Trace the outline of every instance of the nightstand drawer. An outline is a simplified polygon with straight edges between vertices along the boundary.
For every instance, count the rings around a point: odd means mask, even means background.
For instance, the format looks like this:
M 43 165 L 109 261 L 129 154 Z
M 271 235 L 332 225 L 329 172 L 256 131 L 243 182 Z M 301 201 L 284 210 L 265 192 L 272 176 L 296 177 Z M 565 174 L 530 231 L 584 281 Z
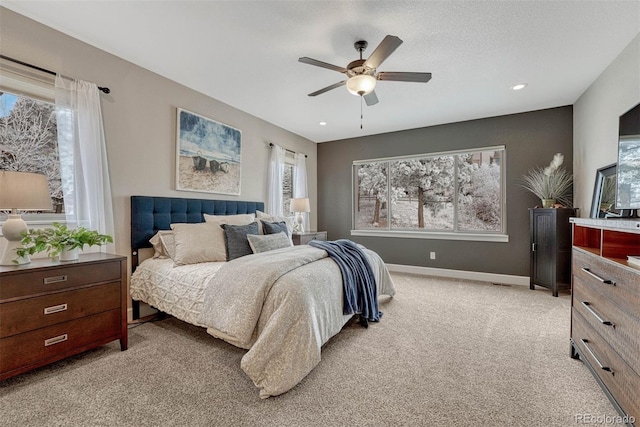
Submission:
M 294 245 L 304 245 L 308 244 L 311 240 L 316 240 L 327 241 L 327 231 L 320 231 L 317 232 L 293 233 L 292 238 Z
M 61 359 L 88 349 L 97 345 L 111 341 L 120 337 L 121 320 L 120 309 L 110 311 L 83 318 L 62 323 L 30 332 L 6 338 L 0 339 L 0 371 L 3 375 L 12 376 L 10 371 L 36 364 L 42 360 L 49 358 L 49 362 Z
M 120 306 L 120 282 L 113 283 L 83 288 L 71 291 L 54 293 L 40 297 L 26 299 L 0 304 L 0 338 L 5 338 L 12 335 L 33 330 L 74 319 L 121 307 Z
M 73 262 L 61 264 L 60 267 L 50 268 L 45 270 L 25 271 L 16 270 L 14 274 L 7 274 L 2 277 L 2 285 L 0 289 L 0 300 L 17 299 L 24 296 L 31 296 L 93 283 L 119 281 L 121 276 L 120 261 L 87 264 L 83 263 L 74 264 Z

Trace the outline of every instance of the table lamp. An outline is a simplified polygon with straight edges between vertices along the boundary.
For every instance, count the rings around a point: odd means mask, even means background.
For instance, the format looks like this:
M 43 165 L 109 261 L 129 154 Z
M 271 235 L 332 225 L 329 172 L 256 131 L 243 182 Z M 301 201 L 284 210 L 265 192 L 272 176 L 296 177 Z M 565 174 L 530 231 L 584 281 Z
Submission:
M 47 177 L 41 174 L 22 172 L 0 171 L 0 209 L 10 209 L 11 211 L 2 227 L 2 233 L 7 243 L 0 259 L 0 265 L 7 265 L 26 264 L 30 262 L 29 256 L 17 257 L 16 251 L 21 245 L 22 233 L 29 230 L 26 223 L 18 212 L 20 210 L 51 210 L 51 201 Z
M 308 198 L 292 198 L 290 205 L 290 211 L 297 213 L 297 218 L 296 218 L 300 232 L 304 233 L 304 220 L 302 214 L 304 212 L 310 212 L 310 204 Z

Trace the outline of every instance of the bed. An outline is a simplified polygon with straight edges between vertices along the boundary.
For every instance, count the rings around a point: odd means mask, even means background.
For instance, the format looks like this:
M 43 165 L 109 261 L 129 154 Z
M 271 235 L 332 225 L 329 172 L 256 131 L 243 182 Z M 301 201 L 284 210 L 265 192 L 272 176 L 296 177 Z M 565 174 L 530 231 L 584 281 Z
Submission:
M 261 399 L 281 394 L 296 386 L 321 360 L 321 347 L 354 316 L 343 314 L 343 283 L 340 269 L 324 250 L 305 245 L 299 246 L 284 245 L 237 257 L 231 261 L 221 260 L 215 256 L 204 262 L 182 263 L 178 253 L 164 257 L 158 253 L 137 265 L 139 250 L 153 246 L 149 241 L 156 236 L 171 236 L 179 253 L 200 247 L 196 244 L 185 245 L 183 229 L 190 229 L 192 239 L 212 242 L 220 237 L 204 237 L 205 231 L 224 229 L 226 244 L 232 244 L 231 235 L 226 232 L 255 228 L 257 223 L 283 224 L 262 219 L 248 224 L 227 224 L 261 212 L 264 206 L 261 202 L 222 201 L 138 196 L 131 196 L 132 224 L 132 252 L 135 270 L 130 281 L 131 296 L 136 301 L 142 301 L 183 321 L 205 328 L 210 335 L 247 350 L 241 361 L 241 368 L 258 388 Z M 377 284 L 376 295 L 395 295 L 395 289 L 385 265 L 375 252 L 362 248 Z M 253 241 L 281 241 L 287 233 L 279 232 L 268 236 L 244 238 Z M 225 223 L 222 227 L 211 227 L 210 220 Z M 171 224 L 196 224 L 175 226 L 170 234 Z M 195 257 L 206 250 L 197 249 Z M 228 245 L 227 252 L 231 257 L 232 249 Z

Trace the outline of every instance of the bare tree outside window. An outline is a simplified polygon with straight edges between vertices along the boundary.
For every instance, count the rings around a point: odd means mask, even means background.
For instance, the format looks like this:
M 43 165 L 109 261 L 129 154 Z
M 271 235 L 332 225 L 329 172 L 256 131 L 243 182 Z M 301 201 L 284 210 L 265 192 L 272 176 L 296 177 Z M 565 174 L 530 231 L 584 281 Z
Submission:
M 285 163 L 284 167 L 283 182 L 283 215 L 288 216 L 290 212 L 290 202 L 293 197 L 293 165 Z
M 360 230 L 374 229 L 411 231 L 502 232 L 502 193 L 502 160 L 504 149 L 440 155 L 366 162 L 354 164 L 354 209 L 355 229 Z
M 40 173 L 47 176 L 52 201 L 55 211 L 59 213 L 63 212 L 63 196 L 60 173 L 60 166 L 57 142 L 57 131 L 55 105 L 28 97 L 0 91 L 0 170 Z

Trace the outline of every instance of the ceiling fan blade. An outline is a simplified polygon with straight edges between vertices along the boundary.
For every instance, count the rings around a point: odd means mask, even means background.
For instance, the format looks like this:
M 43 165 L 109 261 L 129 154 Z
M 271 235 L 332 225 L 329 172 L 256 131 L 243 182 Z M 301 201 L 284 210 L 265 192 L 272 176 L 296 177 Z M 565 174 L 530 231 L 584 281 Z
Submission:
M 376 48 L 363 65 L 374 69 L 378 68 L 380 64 L 398 48 L 403 42 L 399 37 L 395 36 L 387 35 L 383 40 Z
M 334 89 L 344 85 L 346 82 L 346 80 L 334 84 L 319 90 L 312 93 L 308 94 L 308 96 L 316 96 Z
M 302 57 L 297 61 L 307 64 L 325 68 L 332 70 L 337 71 L 341 73 L 346 73 L 347 71 L 344 67 L 340 67 L 335 65 L 324 62 L 310 58 L 306 57 Z
M 411 82 L 421 82 L 426 83 L 431 79 L 432 75 L 431 73 L 407 72 L 381 72 L 376 75 L 378 80 L 398 81 Z
M 364 99 L 367 105 L 367 106 L 371 106 L 377 104 L 379 101 L 375 92 L 376 91 L 373 91 L 366 95 L 364 95 Z

